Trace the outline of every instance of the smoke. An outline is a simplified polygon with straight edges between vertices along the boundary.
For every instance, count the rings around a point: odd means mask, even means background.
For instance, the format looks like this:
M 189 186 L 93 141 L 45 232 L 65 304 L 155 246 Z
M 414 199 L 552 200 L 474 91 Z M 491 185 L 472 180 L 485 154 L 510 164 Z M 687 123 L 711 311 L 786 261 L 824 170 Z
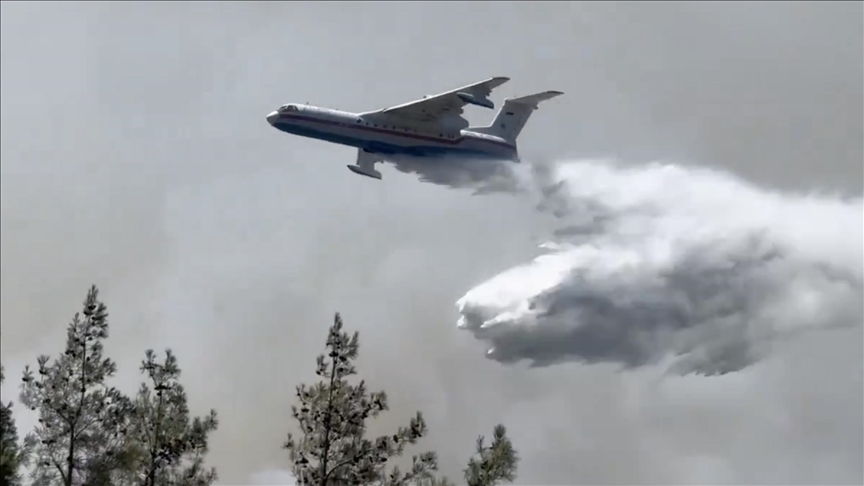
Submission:
M 517 192 L 521 190 L 518 179 L 511 168 L 511 164 L 493 160 L 462 159 L 457 157 L 443 157 L 435 159 L 434 163 L 418 158 L 398 158 L 387 160 L 400 172 L 417 175 L 418 179 L 422 182 L 459 189 L 473 189 L 476 195 L 497 192 Z
M 835 197 L 782 194 L 763 190 L 719 172 L 660 164 L 629 168 L 601 161 L 581 161 L 550 166 L 534 165 L 530 175 L 514 173 L 522 192 L 536 199 L 538 210 L 557 216 L 557 225 L 542 253 L 531 262 L 508 269 L 468 291 L 456 304 L 461 315 L 457 326 L 489 344 L 488 357 L 503 363 L 528 360 L 534 367 L 569 361 L 616 364 L 625 369 L 663 363 L 674 373 L 722 374 L 740 370 L 766 356 L 774 342 L 803 333 L 862 324 L 862 199 L 844 200 Z

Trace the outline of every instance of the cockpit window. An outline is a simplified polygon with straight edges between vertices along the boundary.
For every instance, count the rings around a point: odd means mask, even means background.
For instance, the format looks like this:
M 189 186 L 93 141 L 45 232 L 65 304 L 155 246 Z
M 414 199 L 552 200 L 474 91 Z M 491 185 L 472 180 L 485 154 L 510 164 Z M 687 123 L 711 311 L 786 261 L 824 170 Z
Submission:
M 277 111 L 281 112 L 292 111 L 297 111 L 298 109 L 296 106 L 292 105 L 284 105 Z

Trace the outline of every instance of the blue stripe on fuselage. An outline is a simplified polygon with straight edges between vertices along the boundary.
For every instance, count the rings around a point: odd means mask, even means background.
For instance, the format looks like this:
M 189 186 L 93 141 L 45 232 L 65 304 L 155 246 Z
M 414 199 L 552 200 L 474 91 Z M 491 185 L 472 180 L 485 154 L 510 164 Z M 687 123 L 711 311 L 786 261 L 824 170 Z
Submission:
M 429 145 L 403 146 L 385 142 L 370 140 L 354 136 L 339 134 L 333 132 L 287 122 L 277 122 L 272 125 L 283 132 L 363 149 L 373 152 L 388 155 L 407 155 L 417 157 L 439 157 L 451 155 L 465 156 L 475 158 L 501 159 L 503 156 L 484 151 L 454 146 L 450 147 Z

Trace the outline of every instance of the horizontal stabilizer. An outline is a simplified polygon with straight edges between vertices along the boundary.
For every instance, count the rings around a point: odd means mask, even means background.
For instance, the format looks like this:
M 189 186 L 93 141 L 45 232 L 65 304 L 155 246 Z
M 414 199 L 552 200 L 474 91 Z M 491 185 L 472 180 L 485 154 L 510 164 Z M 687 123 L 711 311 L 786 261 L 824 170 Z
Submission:
M 540 93 L 519 97 L 506 99 L 504 103 L 509 103 L 530 106 L 535 109 L 537 109 L 540 102 L 546 101 L 553 98 L 565 94 L 560 91 L 546 91 Z

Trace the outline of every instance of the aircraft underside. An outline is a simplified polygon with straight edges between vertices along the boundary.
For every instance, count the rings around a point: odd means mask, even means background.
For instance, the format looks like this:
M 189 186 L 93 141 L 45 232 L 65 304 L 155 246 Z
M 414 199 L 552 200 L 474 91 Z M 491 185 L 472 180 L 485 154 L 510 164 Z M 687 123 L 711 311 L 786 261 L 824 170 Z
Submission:
M 514 159 L 514 157 L 507 157 L 497 154 L 469 147 L 431 145 L 402 145 L 381 141 L 371 140 L 344 134 L 320 130 L 305 126 L 287 123 L 274 125 L 280 130 L 292 134 L 358 148 L 357 163 L 347 167 L 354 173 L 374 178 L 381 179 L 381 173 L 374 169 L 374 163 L 410 158 L 417 159 L 433 159 L 446 158 L 500 160 Z
M 485 151 L 471 148 L 457 146 L 425 145 L 403 145 L 381 141 L 371 140 L 354 136 L 320 130 L 295 124 L 277 124 L 275 128 L 288 133 L 367 150 L 367 151 L 387 155 L 404 155 L 418 157 L 436 157 L 454 155 L 484 158 L 502 158 L 502 156 Z

